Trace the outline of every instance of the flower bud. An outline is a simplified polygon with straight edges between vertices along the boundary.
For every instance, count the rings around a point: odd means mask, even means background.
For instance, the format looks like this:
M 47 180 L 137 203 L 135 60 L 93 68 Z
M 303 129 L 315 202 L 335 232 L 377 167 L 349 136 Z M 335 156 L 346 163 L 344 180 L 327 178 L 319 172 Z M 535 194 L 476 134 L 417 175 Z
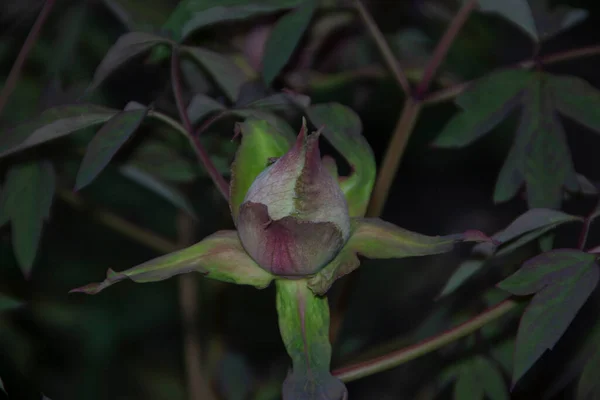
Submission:
M 241 206 L 237 226 L 240 239 L 247 252 L 261 267 L 276 275 L 289 277 L 310 275 L 316 273 L 331 261 L 341 249 L 350 236 L 350 218 L 345 197 L 336 180 L 325 167 L 321 159 L 318 144 L 320 132 L 307 135 L 305 121 L 293 147 L 284 155 L 263 171 L 255 180 L 248 191 Z

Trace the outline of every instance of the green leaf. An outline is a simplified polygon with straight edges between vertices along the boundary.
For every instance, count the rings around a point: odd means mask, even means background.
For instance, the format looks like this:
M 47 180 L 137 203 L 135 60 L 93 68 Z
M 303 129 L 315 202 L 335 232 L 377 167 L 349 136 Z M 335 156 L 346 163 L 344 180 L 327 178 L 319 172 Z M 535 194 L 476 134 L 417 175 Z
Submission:
M 183 46 L 182 50 L 188 55 L 204 69 L 224 92 L 231 101 L 235 102 L 238 97 L 242 85 L 247 81 L 247 77 L 243 70 L 235 64 L 233 60 L 228 56 L 204 49 L 196 47 Z
M 595 255 L 572 249 L 557 249 L 540 255 L 526 262 L 521 269 L 497 285 L 500 288 L 516 295 L 527 295 L 536 293 L 521 318 L 516 340 L 515 363 L 513 371 L 513 386 L 548 349 L 552 349 L 563 334 L 596 286 L 600 275 L 598 267 L 595 262 Z
M 225 111 L 226 107 L 219 102 L 201 93 L 194 95 L 188 106 L 187 112 L 191 122 L 195 124 L 203 120 L 208 115 L 218 111 Z
M 13 165 L 7 172 L 4 189 L 0 199 L 0 214 L 8 215 L 11 221 L 12 241 L 15 256 L 25 277 L 29 278 L 41 236 L 44 219 L 48 219 L 55 190 L 55 174 L 52 164 L 47 161 L 38 161 Z
M 162 141 L 149 139 L 143 142 L 133 151 L 131 156 L 125 165 L 129 167 L 134 167 L 143 171 L 159 179 L 167 181 L 187 183 L 202 175 L 202 173 L 196 162 L 193 162 L 182 155 L 175 149 L 170 147 Z
M 184 211 L 194 219 L 198 219 L 193 207 L 186 197 L 178 190 L 162 182 L 153 176 L 143 171 L 131 166 L 123 166 L 118 169 L 123 175 L 149 190 L 168 201 L 176 207 Z
M 376 175 L 376 166 L 374 156 L 370 145 L 362 134 L 362 124 L 360 118 L 349 108 L 338 103 L 326 103 L 310 106 L 306 111 L 309 119 L 318 129 L 322 128 L 323 135 L 333 146 L 349 163 L 352 171 L 350 176 L 339 178 L 339 184 L 347 199 L 350 215 L 355 218 L 364 216 L 369 202 Z
M 240 109 L 248 109 L 268 111 L 274 112 L 277 111 L 285 111 L 291 108 L 299 108 L 304 109 L 310 106 L 310 97 L 305 95 L 293 93 L 275 93 L 277 94 L 270 95 L 260 99 L 255 100 L 245 104 L 236 104 L 235 108 Z
M 481 11 L 500 14 L 518 26 L 536 42 L 547 39 L 569 28 L 587 17 L 587 11 L 579 9 L 574 9 L 562 5 L 558 6 L 551 6 L 552 2 L 548 0 L 506 0 L 502 1 L 492 0 L 480 0 L 479 3 Z
M 577 221 L 583 222 L 583 218 L 552 209 L 538 208 L 528 210 L 517 218 L 504 229 L 493 236 L 494 239 L 504 244 L 513 240 L 529 232 L 536 231 L 548 228 L 554 228 L 565 223 Z
M 330 316 L 327 298 L 314 295 L 308 288 L 304 280 L 276 280 L 276 287 L 277 291 L 276 302 L 281 336 L 286 349 L 292 361 L 292 370 L 283 383 L 282 400 L 311 400 L 315 399 L 332 400 L 343 400 L 347 399 L 348 394 L 344 384 L 330 374 L 331 346 L 329 339 Z
M 317 294 L 324 294 L 337 279 L 351 272 L 360 265 L 358 255 L 373 259 L 401 258 L 441 254 L 453 250 L 455 244 L 465 241 L 473 241 L 477 242 L 489 240 L 484 234 L 478 231 L 468 231 L 464 233 L 445 236 L 428 236 L 406 230 L 395 225 L 377 218 L 354 218 L 351 235 L 345 246 L 331 262 L 317 274 L 309 279 L 309 287 Z
M 288 139 L 292 143 L 297 134 L 297 133 L 289 124 L 286 120 L 274 113 L 257 109 L 230 109 L 231 114 L 243 118 L 244 120 L 249 118 L 252 119 L 263 120 L 273 127 L 282 135 Z
M 122 35 L 108 51 L 104 58 L 96 70 L 88 91 L 92 90 L 99 86 L 109 75 L 133 58 L 149 51 L 154 47 L 161 44 L 172 44 L 168 39 L 152 34 L 141 32 L 132 32 Z
M 586 363 L 578 382 L 577 391 L 577 400 L 593 400 L 600 397 L 600 382 L 598 379 L 598 371 L 600 371 L 600 336 L 596 332 L 596 337 L 592 339 L 595 340 L 593 349 L 590 349 L 590 357 Z
M 260 289 L 268 286 L 273 278 L 271 274 L 262 269 L 250 258 L 241 245 L 236 231 L 219 231 L 207 237 L 198 243 L 186 248 L 151 260 L 122 272 L 115 272 L 109 268 L 106 279 L 102 282 L 90 284 L 70 291 L 91 294 L 96 294 L 108 287 L 125 279 L 130 279 L 135 282 L 142 283 L 161 281 L 177 275 L 192 272 L 198 272 L 209 278 L 225 282 L 241 285 L 251 285 Z
M 462 110 L 448 122 L 433 144 L 438 147 L 449 148 L 463 147 L 473 142 L 497 126 L 520 102 L 522 93 L 531 79 L 532 73 L 521 69 L 508 69 L 495 72 L 477 81 L 456 99 L 456 103 Z
M 2 294 L 0 294 L 0 313 L 17 308 L 23 305 L 25 303 L 24 302 Z
M 180 42 L 195 30 L 218 23 L 236 21 L 271 13 L 286 9 L 292 8 L 302 4 L 302 0 L 201 0 L 184 0 L 180 2 L 163 27 L 175 41 Z
M 502 375 L 494 363 L 482 356 L 476 356 L 467 361 L 460 367 L 454 389 L 454 399 L 458 400 L 477 399 L 481 399 L 488 398 L 492 400 L 508 400 L 510 397 Z
M 600 116 L 597 111 L 600 106 L 600 91 L 581 78 L 564 75 L 548 75 L 548 84 L 553 96 L 557 110 L 564 115 L 597 132 L 600 132 Z
M 438 296 L 438 297 L 442 297 L 448 295 L 452 293 L 477 272 L 483 267 L 485 261 L 480 259 L 471 259 L 461 263 L 448 280 L 446 284 Z
M 256 178 L 268 165 L 269 159 L 283 156 L 291 147 L 293 143 L 293 137 L 289 137 L 283 134 L 272 125 L 263 120 L 248 118 L 243 123 L 239 123 L 236 128 L 242 136 L 241 143 L 232 166 L 232 175 L 230 187 L 230 203 L 231 211 L 234 221 L 237 221 L 240 206 L 244 199 L 248 190 Z
M 117 152 L 137 129 L 147 115 L 148 109 L 135 109 L 128 111 L 124 111 L 111 118 L 96 134 L 89 144 L 83 159 L 76 178 L 75 190 L 79 190 L 91 183 L 106 166 Z
M 2 157 L 20 151 L 92 126 L 101 124 L 107 121 L 115 115 L 119 111 L 103 107 L 92 105 L 70 105 L 51 108 L 45 111 L 31 121 L 23 123 L 12 129 L 0 135 L 0 157 Z
M 305 0 L 294 10 L 279 19 L 273 28 L 266 42 L 263 59 L 263 68 L 262 75 L 266 86 L 270 86 L 273 81 L 288 62 L 293 53 L 309 25 L 317 5 L 315 0 Z

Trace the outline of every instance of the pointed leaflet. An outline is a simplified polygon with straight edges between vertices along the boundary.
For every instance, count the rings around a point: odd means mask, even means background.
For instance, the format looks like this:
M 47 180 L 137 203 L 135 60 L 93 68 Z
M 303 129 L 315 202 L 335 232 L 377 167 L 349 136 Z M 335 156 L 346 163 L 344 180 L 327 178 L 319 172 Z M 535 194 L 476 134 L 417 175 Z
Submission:
M 190 182 L 202 174 L 202 172 L 197 163 L 190 160 L 166 143 L 160 140 L 148 139 L 139 145 L 133 152 L 126 165 L 128 167 L 133 167 L 143 171 L 159 179 L 175 182 Z
M 181 41 L 195 30 L 217 23 L 240 20 L 252 17 L 275 12 L 294 7 L 302 3 L 302 0 L 211 0 L 204 1 L 193 0 L 182 0 L 163 26 L 163 30 L 169 32 L 171 37 L 177 42 Z
M 439 296 L 446 296 L 453 292 L 471 277 L 477 273 L 485 264 L 486 260 L 494 255 L 499 255 L 506 254 L 538 238 L 551 230 L 564 223 L 578 221 L 582 222 L 583 218 L 567 214 L 560 211 L 549 209 L 532 209 L 527 211 L 512 222 L 508 227 L 493 235 L 492 239 L 499 243 L 497 250 L 489 243 L 482 243 L 473 247 L 471 254 L 471 258 L 463 262 L 452 275 L 441 292 Z
M 548 79 L 546 75 L 541 73 L 536 73 L 535 78 L 530 81 L 523 99 L 523 106 L 521 117 L 514 144 L 500 173 L 494 195 L 495 201 L 499 202 L 508 200 L 514 196 L 522 181 L 526 183 L 529 208 L 558 208 L 561 202 L 563 186 L 571 190 L 576 190 L 578 185 L 564 131 L 553 109 L 554 96 L 548 86 Z
M 96 134 L 89 144 L 83 159 L 76 178 L 75 190 L 79 190 L 91 183 L 96 177 L 108 164 L 112 158 L 133 133 L 140 125 L 147 114 L 148 109 L 135 109 L 128 111 L 124 111 L 111 118 Z
M 245 103 L 236 104 L 235 109 L 247 109 L 269 111 L 284 111 L 289 109 L 298 108 L 304 109 L 309 106 L 311 101 L 310 97 L 302 94 L 281 92 L 283 93 L 277 93 Z
M 7 173 L 4 188 L 0 200 L 0 213 L 10 217 L 12 229 L 12 243 L 16 258 L 25 276 L 29 277 L 39 244 L 44 220 L 48 219 L 51 205 L 55 190 L 55 174 L 52 164 L 47 161 L 34 161 L 11 166 Z
M 344 384 L 330 374 L 331 347 L 329 340 L 329 332 L 330 318 L 327 298 L 316 296 L 307 288 L 305 280 L 277 280 L 276 285 L 277 292 L 276 301 L 281 337 L 288 353 L 292 360 L 292 370 L 288 375 L 283 384 L 282 400 L 311 400 L 315 399 L 332 400 L 346 400 L 348 395 Z
M 357 256 L 361 255 L 367 258 L 378 259 L 399 258 L 439 254 L 451 251 L 456 243 L 464 241 L 483 241 L 490 240 L 484 234 L 478 231 L 468 231 L 463 234 L 457 234 L 445 236 L 428 236 L 409 231 L 377 218 L 354 218 L 351 235 L 348 241 L 340 252 L 326 267 L 313 277 L 309 279 L 309 286 L 316 294 L 325 294 L 334 281 L 351 272 L 359 266 L 360 262 Z
M 456 103 L 462 110 L 449 121 L 434 142 L 435 146 L 447 148 L 462 147 L 471 143 L 490 131 L 504 119 L 519 103 L 521 95 L 532 75 L 530 71 L 515 69 L 508 69 L 495 72 L 477 81 L 456 98 Z
M 258 175 L 268 166 L 270 159 L 283 156 L 291 147 L 295 139 L 283 134 L 266 121 L 250 118 L 236 125 L 236 129 L 241 135 L 241 143 L 232 166 L 232 175 L 230 187 L 230 207 L 233 218 L 236 224 L 240 206 L 245 197 L 248 190 Z
M 558 6 L 550 0 L 505 0 L 501 1 L 493 0 L 479 0 L 480 9 L 485 12 L 496 13 L 502 16 L 516 24 L 536 42 L 547 39 L 569 28 L 587 17 L 587 13 L 585 10 L 575 9 L 562 5 Z
M 254 262 L 243 249 L 239 241 L 236 231 L 219 231 L 207 237 L 198 243 L 186 248 L 151 260 L 122 272 L 116 272 L 110 269 L 107 273 L 107 277 L 103 282 L 90 284 L 70 291 L 96 294 L 117 282 L 128 279 L 138 283 L 154 282 L 164 280 L 176 275 L 192 272 L 199 272 L 212 279 L 242 285 L 251 285 L 262 289 L 269 285 L 273 277 Z
M 273 81 L 288 62 L 293 53 L 309 25 L 317 5 L 315 0 L 305 0 L 294 10 L 279 19 L 273 28 L 266 42 L 263 59 L 263 68 L 262 75 L 266 86 L 270 86 Z
M 243 70 L 235 64 L 231 57 L 201 48 L 184 46 L 181 49 L 205 70 L 225 93 L 232 102 L 236 101 L 240 91 L 241 86 L 246 82 L 247 78 Z
M 597 285 L 600 275 L 598 267 L 595 262 L 595 255 L 572 249 L 557 249 L 540 255 L 526 262 L 521 269 L 497 285 L 500 288 L 516 295 L 527 295 L 536 293 L 522 316 L 517 334 L 513 378 L 513 386 L 543 354 L 548 349 L 552 349 L 566 330 L 577 313 Z
M 341 177 L 339 183 L 348 203 L 350 217 L 363 217 L 366 211 L 375 179 L 376 169 L 375 161 L 371 147 L 362 134 L 362 124 L 360 118 L 349 108 L 338 103 L 326 103 L 311 106 L 306 109 L 307 116 L 317 128 L 322 130 L 323 134 L 334 147 L 348 162 L 352 170 L 351 176 Z
M 600 116 L 597 110 L 600 108 L 600 91 L 581 78 L 563 75 L 548 75 L 548 85 L 554 99 L 555 106 L 560 113 L 599 133 L 600 131 Z
M 31 121 L 23 123 L 5 132 L 0 135 L 0 157 L 8 155 L 69 134 L 88 127 L 104 123 L 118 113 L 118 110 L 92 105 L 70 105 L 68 106 L 59 106 L 46 110 Z
M 458 374 L 454 389 L 454 399 L 458 400 L 469 399 L 481 399 L 488 398 L 492 400 L 508 400 L 510 397 L 505 383 L 501 373 L 498 369 L 496 365 L 486 358 L 478 355 L 464 362 L 459 368 Z
M 132 32 L 122 35 L 110 49 L 96 70 L 91 84 L 88 90 L 93 90 L 113 72 L 132 58 L 149 51 L 151 48 L 160 44 L 168 44 L 172 43 L 168 39 L 148 33 L 140 32 Z
M 227 109 L 224 105 L 202 93 L 197 93 L 192 99 L 189 104 L 187 108 L 187 112 L 189 117 L 192 124 L 195 124 L 201 121 L 208 115 L 213 113 L 217 111 L 224 111 Z

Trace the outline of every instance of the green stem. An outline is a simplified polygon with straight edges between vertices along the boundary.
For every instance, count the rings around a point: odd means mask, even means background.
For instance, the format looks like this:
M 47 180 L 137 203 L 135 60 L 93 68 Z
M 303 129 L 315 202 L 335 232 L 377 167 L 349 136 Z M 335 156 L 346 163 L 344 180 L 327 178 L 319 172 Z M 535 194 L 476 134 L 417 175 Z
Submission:
M 384 371 L 394 368 L 407 362 L 432 352 L 444 346 L 470 334 L 476 331 L 487 324 L 503 316 L 516 307 L 518 303 L 511 300 L 506 300 L 462 324 L 441 334 L 423 341 L 412 346 L 366 361 L 346 366 L 333 371 L 333 375 L 345 382 L 349 382 Z

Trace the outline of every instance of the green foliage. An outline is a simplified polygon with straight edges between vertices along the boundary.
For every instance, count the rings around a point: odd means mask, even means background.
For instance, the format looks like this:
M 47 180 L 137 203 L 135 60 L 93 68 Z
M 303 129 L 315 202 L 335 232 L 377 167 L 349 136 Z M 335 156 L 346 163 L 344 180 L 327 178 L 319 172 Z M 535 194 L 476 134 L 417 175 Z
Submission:
M 508 400 L 510 397 L 501 372 L 498 368 L 496 364 L 489 359 L 480 355 L 476 355 L 464 361 L 462 361 L 444 372 L 445 379 L 455 379 L 453 397 L 456 400 L 481 400 L 485 399 L 498 400 Z

